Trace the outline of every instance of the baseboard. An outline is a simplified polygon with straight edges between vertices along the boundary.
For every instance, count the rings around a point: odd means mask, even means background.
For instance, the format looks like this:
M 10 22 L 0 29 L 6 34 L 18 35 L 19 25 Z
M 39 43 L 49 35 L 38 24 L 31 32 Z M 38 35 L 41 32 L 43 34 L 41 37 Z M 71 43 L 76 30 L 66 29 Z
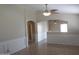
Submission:
M 79 46 L 79 44 L 72 44 L 60 43 L 51 43 L 47 42 L 47 44 L 52 44 L 63 45 L 74 46 Z
M 75 47 L 73 46 L 77 47 L 75 46 L 79 47 L 79 45 L 73 45 L 65 44 L 61 44 L 51 43 L 47 43 L 47 45 L 51 45 L 62 46 L 70 46 Z

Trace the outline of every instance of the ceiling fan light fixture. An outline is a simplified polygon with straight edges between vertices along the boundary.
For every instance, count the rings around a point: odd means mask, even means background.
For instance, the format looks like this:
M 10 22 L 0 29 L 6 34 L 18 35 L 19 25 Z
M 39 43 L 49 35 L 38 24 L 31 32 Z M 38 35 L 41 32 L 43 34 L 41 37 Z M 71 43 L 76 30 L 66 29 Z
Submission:
M 50 16 L 52 14 L 50 13 L 52 12 L 48 11 L 47 6 L 47 4 L 45 4 L 46 9 L 45 10 L 43 13 L 44 16 Z
M 51 12 L 43 12 L 43 15 L 46 16 L 50 16 L 51 14 Z

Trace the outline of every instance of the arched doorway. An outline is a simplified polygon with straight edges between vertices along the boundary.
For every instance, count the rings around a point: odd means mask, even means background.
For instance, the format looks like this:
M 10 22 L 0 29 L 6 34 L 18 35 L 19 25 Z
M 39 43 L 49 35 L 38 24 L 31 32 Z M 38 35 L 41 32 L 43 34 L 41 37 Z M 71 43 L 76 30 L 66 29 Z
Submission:
M 35 22 L 33 21 L 29 21 L 27 22 L 28 30 L 28 43 L 30 44 L 31 43 L 35 43 Z

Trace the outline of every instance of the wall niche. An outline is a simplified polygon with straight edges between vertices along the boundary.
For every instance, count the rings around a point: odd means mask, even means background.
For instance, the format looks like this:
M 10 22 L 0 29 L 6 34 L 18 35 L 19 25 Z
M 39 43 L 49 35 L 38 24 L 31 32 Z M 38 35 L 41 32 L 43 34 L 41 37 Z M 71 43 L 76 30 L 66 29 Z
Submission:
M 48 20 L 48 32 L 61 32 L 61 26 L 60 28 L 61 24 L 68 24 L 68 22 L 67 21 L 57 20 Z

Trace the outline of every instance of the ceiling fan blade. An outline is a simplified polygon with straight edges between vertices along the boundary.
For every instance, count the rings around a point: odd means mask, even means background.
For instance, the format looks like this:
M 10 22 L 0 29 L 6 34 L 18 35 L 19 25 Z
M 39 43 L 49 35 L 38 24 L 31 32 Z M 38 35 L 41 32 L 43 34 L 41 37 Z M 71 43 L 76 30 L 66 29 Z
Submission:
M 56 11 L 59 11 L 57 9 L 53 9 L 49 11 L 53 14 L 60 14 Z
M 57 12 L 50 12 L 53 14 L 60 14 Z
M 56 11 L 58 11 L 58 9 L 54 9 L 50 10 L 51 12 Z

